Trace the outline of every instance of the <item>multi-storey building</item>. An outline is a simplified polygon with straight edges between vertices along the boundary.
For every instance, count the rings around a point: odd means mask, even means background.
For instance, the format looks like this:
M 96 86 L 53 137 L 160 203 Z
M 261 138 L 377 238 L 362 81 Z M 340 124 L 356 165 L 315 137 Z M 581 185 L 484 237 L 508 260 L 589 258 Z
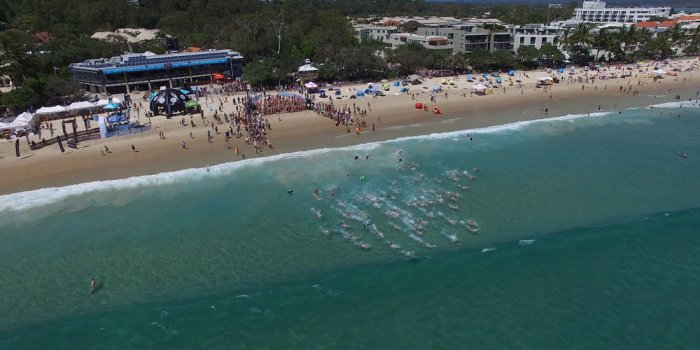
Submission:
M 380 41 L 387 41 L 390 35 L 398 32 L 398 27 L 394 26 L 375 25 L 367 24 L 359 24 L 354 26 L 356 36 L 360 42 L 365 41 L 369 39 Z
M 642 21 L 647 21 L 654 17 L 669 17 L 671 14 L 671 7 L 607 7 L 605 2 L 598 0 L 585 0 L 581 7 L 574 10 L 574 14 L 573 21 L 595 23 L 619 22 L 624 23 L 634 23 Z
M 558 47 L 559 42 L 559 38 L 563 33 L 564 29 L 557 26 L 547 26 L 543 24 L 530 24 L 525 26 L 509 26 L 509 29 L 513 36 L 513 50 L 517 52 L 520 46 L 533 46 L 539 49 L 545 44 L 551 44 Z
M 213 75 L 217 73 L 227 74 L 233 77 L 242 77 L 243 58 L 239 53 L 231 50 L 210 50 L 198 52 L 185 52 L 157 55 L 149 52 L 145 53 L 132 53 L 105 59 L 94 59 L 68 65 L 72 80 L 90 92 L 110 93 L 123 92 L 129 92 L 133 89 L 152 90 L 160 85 L 181 86 L 187 83 L 206 82 L 213 80 Z
M 463 52 L 470 53 L 479 48 L 485 49 L 491 51 L 502 50 L 513 50 L 513 41 L 511 33 L 504 29 L 486 29 L 474 23 L 465 23 L 446 27 L 424 27 L 416 29 L 418 34 L 427 36 L 432 35 L 442 36 L 447 38 L 447 45 L 452 47 L 453 52 Z
M 392 48 L 396 48 L 399 46 L 409 44 L 417 44 L 431 50 L 444 50 L 452 52 L 453 47 L 448 43 L 448 39 L 444 36 L 430 35 L 424 35 L 409 33 L 394 33 L 389 36 L 389 39 L 384 42 L 390 44 Z

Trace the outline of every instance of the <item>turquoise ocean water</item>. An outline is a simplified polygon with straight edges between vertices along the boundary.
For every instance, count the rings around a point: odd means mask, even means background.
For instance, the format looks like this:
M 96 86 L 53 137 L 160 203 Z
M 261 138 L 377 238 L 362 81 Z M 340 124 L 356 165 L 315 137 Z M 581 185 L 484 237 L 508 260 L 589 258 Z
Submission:
M 440 348 L 599 349 L 603 348 L 692 349 L 700 344 L 700 107 L 686 102 L 682 108 L 676 103 L 610 113 L 565 116 L 553 119 L 394 140 L 338 149 L 325 149 L 150 176 L 11 194 L 0 198 L 0 349 L 47 348 L 251 348 L 378 348 L 389 349 Z M 90 293 L 90 278 L 98 279 L 98 291 Z

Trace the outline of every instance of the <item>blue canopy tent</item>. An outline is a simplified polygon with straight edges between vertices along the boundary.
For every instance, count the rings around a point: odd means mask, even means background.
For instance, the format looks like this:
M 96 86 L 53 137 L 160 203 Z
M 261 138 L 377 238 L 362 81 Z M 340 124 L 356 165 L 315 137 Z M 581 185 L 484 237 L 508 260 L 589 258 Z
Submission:
M 397 81 L 392 84 L 394 87 L 397 87 L 401 85 L 401 82 Z
M 434 92 L 438 92 L 442 91 L 442 89 L 440 85 L 438 84 L 434 86 L 432 90 Z
M 482 76 L 484 78 L 489 78 L 489 74 L 487 73 L 483 73 Z
M 339 96 L 340 94 L 341 96 L 341 91 L 339 90 L 335 90 L 335 95 Z
M 375 86 L 374 86 L 370 89 L 370 93 L 374 93 L 373 94 L 378 92 L 381 91 L 379 87 Z
M 557 72 L 560 74 L 563 74 L 564 72 L 564 68 L 558 68 Z
M 468 82 L 472 82 L 474 81 L 474 77 L 473 74 L 467 74 L 467 80 Z
M 118 123 L 126 120 L 123 114 L 116 114 L 116 113 L 109 116 L 108 115 L 107 121 L 111 124 Z
M 410 91 L 410 89 L 406 87 L 402 87 L 400 90 L 401 94 L 402 93 Z
M 502 79 L 500 77 L 496 77 L 495 80 L 498 84 L 501 84 L 502 83 Z
M 511 69 L 512 70 L 509 70 L 507 74 L 510 76 L 514 76 L 515 74 L 515 70 Z

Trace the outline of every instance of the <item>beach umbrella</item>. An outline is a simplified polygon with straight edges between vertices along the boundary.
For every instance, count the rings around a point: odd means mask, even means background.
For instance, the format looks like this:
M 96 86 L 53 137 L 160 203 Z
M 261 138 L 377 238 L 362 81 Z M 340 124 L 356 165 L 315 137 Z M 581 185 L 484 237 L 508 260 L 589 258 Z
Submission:
M 383 79 L 379 82 L 383 83 L 387 83 L 388 81 L 385 79 Z
M 183 94 L 187 95 L 191 94 L 191 91 L 187 89 L 180 89 L 180 90 Z
M 564 72 L 564 68 L 558 68 L 557 72 L 560 74 L 562 74 Z
M 113 110 L 118 109 L 122 106 L 121 105 L 116 103 L 109 103 L 102 108 L 108 110 Z
M 221 80 L 226 78 L 225 75 L 224 75 L 220 73 L 217 73 L 213 75 L 213 79 L 216 80 Z
M 313 89 L 318 88 L 318 85 L 316 83 L 312 82 L 309 82 L 303 85 L 308 89 Z

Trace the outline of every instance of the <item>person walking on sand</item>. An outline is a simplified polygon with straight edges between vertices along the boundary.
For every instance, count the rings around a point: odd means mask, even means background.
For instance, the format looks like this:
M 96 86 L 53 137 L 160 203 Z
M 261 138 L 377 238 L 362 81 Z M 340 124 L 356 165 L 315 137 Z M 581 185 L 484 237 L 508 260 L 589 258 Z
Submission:
M 131 147 L 133 152 L 137 152 L 135 147 L 132 143 Z

